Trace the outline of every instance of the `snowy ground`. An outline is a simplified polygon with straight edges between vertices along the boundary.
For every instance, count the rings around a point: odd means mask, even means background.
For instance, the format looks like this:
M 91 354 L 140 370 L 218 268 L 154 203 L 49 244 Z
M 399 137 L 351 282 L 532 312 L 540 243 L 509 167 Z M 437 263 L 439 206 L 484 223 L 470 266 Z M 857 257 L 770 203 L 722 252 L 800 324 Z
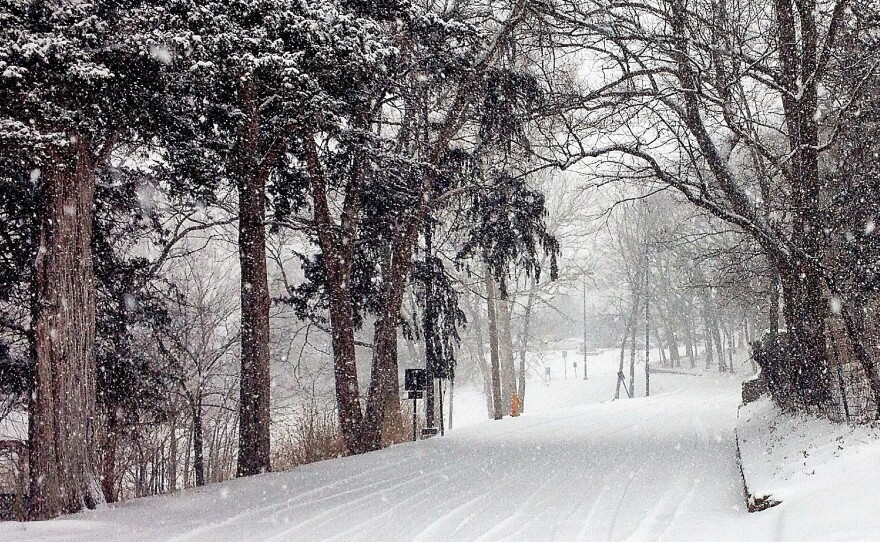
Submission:
M 612 401 L 616 369 L 615 354 L 611 352 L 591 359 L 591 380 L 556 380 L 547 385 L 534 381 L 527 392 L 525 416 L 497 421 L 484 421 L 485 404 L 473 391 L 457 394 L 456 425 L 447 437 L 399 445 L 383 451 L 215 485 L 168 496 L 139 500 L 50 522 L 26 524 L 0 523 L 0 540 L 32 541 L 115 540 L 233 541 L 390 540 L 672 540 L 880 540 L 880 531 L 852 531 L 850 537 L 825 529 L 822 514 L 811 519 L 809 493 L 825 488 L 821 485 L 802 494 L 788 493 L 784 504 L 756 515 L 746 513 L 734 448 L 740 385 L 736 378 L 660 374 L 652 376 L 653 397 Z M 862 504 L 875 512 L 880 509 L 874 501 Z
M 753 495 L 781 501 L 780 505 L 760 513 L 762 518 L 773 523 L 776 539 L 838 541 L 880 541 L 880 468 L 880 430 L 869 426 L 851 426 L 832 423 L 824 420 L 783 413 L 766 398 L 741 408 L 739 430 L 745 477 Z

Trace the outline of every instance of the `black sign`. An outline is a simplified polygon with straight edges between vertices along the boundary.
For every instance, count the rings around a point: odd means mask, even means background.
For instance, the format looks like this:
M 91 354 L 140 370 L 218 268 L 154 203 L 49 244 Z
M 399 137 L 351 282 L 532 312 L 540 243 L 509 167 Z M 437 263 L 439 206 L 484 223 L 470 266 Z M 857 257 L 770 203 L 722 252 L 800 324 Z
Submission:
M 427 386 L 427 371 L 424 369 L 405 369 L 405 389 L 408 391 L 424 391 Z

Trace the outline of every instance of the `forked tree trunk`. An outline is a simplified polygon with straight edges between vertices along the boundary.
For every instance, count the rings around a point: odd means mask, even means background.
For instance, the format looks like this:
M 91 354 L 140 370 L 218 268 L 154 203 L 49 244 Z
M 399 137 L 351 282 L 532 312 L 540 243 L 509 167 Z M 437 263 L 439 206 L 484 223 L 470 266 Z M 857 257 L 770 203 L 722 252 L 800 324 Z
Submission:
M 240 300 L 241 304 L 241 362 L 239 416 L 239 446 L 237 468 L 237 476 L 246 476 L 270 471 L 270 376 L 269 325 L 270 299 L 267 274 L 265 219 L 265 195 L 269 164 L 261 164 L 259 154 L 260 119 L 252 84 L 246 93 L 245 109 L 249 117 L 244 124 L 238 150 L 241 162 L 238 181 L 239 211 L 239 254 L 241 278 Z
M 364 451 L 360 434 L 363 423 L 356 359 L 354 328 L 354 310 L 349 280 L 354 259 L 354 240 L 360 215 L 359 176 L 357 171 L 350 178 L 346 193 L 341 222 L 338 226 L 332 217 L 328 200 L 328 185 L 317 149 L 314 132 L 306 130 L 301 136 L 308 166 L 313 204 L 313 216 L 325 269 L 333 355 L 334 377 L 338 422 L 348 454 L 357 454 Z
M 95 327 L 95 279 L 91 247 L 94 201 L 96 160 L 92 154 L 88 140 L 74 133 L 70 145 L 57 150 L 43 173 L 40 196 L 38 252 L 35 259 L 33 316 L 35 373 L 35 387 L 30 403 L 29 446 L 30 460 L 30 518 L 45 519 L 94 507 L 103 500 L 97 472 L 96 369 L 94 355 Z

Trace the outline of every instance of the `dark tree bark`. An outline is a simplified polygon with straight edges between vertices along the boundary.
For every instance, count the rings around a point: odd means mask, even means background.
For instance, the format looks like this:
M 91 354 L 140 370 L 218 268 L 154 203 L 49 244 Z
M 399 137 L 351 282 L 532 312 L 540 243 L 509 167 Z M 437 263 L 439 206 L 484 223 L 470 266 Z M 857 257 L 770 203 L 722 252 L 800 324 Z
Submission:
M 40 198 L 38 252 L 35 259 L 33 307 L 35 376 L 34 391 L 30 403 L 29 443 L 30 447 L 30 518 L 45 519 L 94 507 L 103 500 L 97 473 L 96 369 L 94 355 L 95 325 L 95 279 L 91 247 L 96 167 L 103 159 L 92 154 L 88 138 L 74 132 L 69 146 L 58 149 L 50 156 L 42 178 Z
M 351 270 L 354 259 L 355 235 L 361 212 L 360 187 L 360 175 L 357 169 L 350 178 L 345 193 L 341 222 L 337 227 L 331 215 L 327 192 L 328 187 L 312 131 L 307 130 L 301 135 L 309 173 L 313 207 L 313 218 L 325 267 L 333 353 L 335 387 L 339 425 L 348 454 L 357 454 L 365 451 L 360 436 L 363 419 L 357 370 L 354 331 L 354 311 L 352 297 L 349 289 Z
M 270 471 L 270 390 L 269 315 L 271 303 L 268 286 L 266 253 L 265 212 L 266 184 L 270 169 L 272 157 L 259 158 L 260 118 L 252 82 L 245 90 L 245 110 L 248 116 L 243 126 L 238 151 L 241 164 L 237 184 L 239 200 L 239 255 L 241 276 L 241 360 L 239 418 L 239 443 L 237 476 L 246 476 Z
M 718 366 L 719 372 L 727 372 L 728 368 L 725 362 L 723 341 L 720 327 L 720 323 L 713 308 L 710 313 L 711 319 L 709 323 L 712 331 L 713 341 L 715 345 L 718 358 Z
M 105 435 L 102 453 L 101 478 L 101 485 L 104 498 L 106 502 L 112 503 L 117 501 L 116 485 L 116 458 L 119 440 L 118 427 L 118 419 L 115 410 L 105 413 L 106 418 L 105 427 Z
M 831 382 L 824 331 L 826 311 L 825 302 L 821 295 L 823 283 L 821 279 L 813 273 L 808 273 L 803 266 L 797 266 L 781 274 L 784 303 L 784 312 L 789 339 L 787 343 L 790 349 L 786 354 L 787 362 L 795 364 L 793 372 L 795 388 L 799 401 L 807 405 L 825 405 L 831 398 Z
M 706 363 L 705 368 L 710 369 L 714 361 L 712 333 L 712 323 L 708 312 L 707 303 L 707 298 L 703 297 L 703 302 L 702 315 L 704 331 L 705 349 Z
M 383 283 L 386 287 L 382 312 L 375 325 L 373 359 L 369 392 L 361 437 L 362 444 L 366 451 L 378 449 L 382 446 L 382 431 L 387 424 L 394 428 L 402 427 L 402 415 L 400 410 L 397 347 L 397 332 L 400 321 L 402 302 L 406 288 L 412 262 L 413 239 L 409 234 L 394 239 L 391 247 L 390 264 L 383 267 Z
M 170 421 L 170 439 L 169 446 L 168 471 L 168 484 L 167 486 L 168 492 L 175 492 L 177 489 L 177 470 L 178 466 L 177 462 L 178 458 L 177 425 L 177 417 L 172 413 Z
M 205 485 L 206 481 L 205 472 L 204 449 L 203 424 L 202 400 L 199 396 L 192 406 L 192 433 L 193 463 L 196 479 L 195 483 L 197 487 Z

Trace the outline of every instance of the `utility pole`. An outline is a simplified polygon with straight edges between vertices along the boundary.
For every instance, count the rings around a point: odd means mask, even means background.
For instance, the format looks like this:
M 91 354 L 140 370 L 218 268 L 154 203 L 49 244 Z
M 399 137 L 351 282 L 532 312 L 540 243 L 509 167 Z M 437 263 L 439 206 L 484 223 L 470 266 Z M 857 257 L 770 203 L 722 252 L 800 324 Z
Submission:
M 583 281 L 583 358 L 584 380 L 588 380 L 587 363 L 587 336 L 588 332 L 587 327 L 587 274 L 585 271 Z

